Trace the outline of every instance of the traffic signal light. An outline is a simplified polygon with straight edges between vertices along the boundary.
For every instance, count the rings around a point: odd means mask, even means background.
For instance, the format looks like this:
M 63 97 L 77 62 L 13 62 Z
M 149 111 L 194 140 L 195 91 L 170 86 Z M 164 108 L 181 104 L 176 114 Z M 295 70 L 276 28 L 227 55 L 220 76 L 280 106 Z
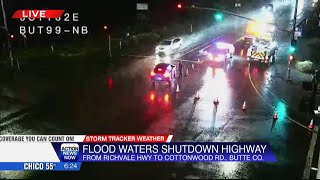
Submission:
M 297 40 L 292 39 L 291 42 L 291 46 L 290 44 L 289 51 L 290 53 L 294 53 L 297 49 Z
M 183 8 L 183 4 L 182 3 L 178 3 L 177 6 L 178 9 L 182 9 Z
M 104 31 L 105 30 L 108 30 L 108 26 L 104 25 L 106 26 L 103 26 Z
M 219 12 L 217 13 L 215 13 L 214 16 L 215 20 L 220 21 L 224 20 L 223 19 L 223 14 Z
M 289 50 L 290 53 L 294 53 L 296 50 L 296 48 L 292 46 L 291 47 L 290 45 Z
M 16 38 L 15 37 L 13 34 L 9 34 L 9 38 L 12 39 Z

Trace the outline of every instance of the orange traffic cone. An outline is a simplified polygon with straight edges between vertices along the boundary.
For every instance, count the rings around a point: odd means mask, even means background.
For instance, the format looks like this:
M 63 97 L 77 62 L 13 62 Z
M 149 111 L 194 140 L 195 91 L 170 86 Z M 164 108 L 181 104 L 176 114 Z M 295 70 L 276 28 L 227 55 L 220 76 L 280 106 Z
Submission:
M 243 112 L 245 109 L 246 111 L 246 101 L 244 101 L 242 107 Z
M 276 120 L 278 119 L 278 116 L 277 111 L 276 111 L 273 116 L 273 119 Z
M 313 119 L 312 119 L 308 127 L 310 128 L 308 129 L 313 129 Z
M 181 92 L 180 91 L 179 85 L 177 83 L 176 92 L 177 93 Z
M 215 100 L 214 101 L 215 106 L 216 105 L 219 104 L 219 101 L 217 96 Z
M 197 91 L 195 99 L 200 99 L 199 91 Z

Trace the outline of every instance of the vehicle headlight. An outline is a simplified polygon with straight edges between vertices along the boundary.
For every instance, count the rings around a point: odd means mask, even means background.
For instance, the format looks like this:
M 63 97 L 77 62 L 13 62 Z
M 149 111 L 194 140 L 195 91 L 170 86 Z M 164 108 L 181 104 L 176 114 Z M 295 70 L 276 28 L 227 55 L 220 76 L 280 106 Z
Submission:
M 224 55 L 219 54 L 219 56 L 218 54 L 214 60 L 217 61 L 223 61 L 224 59 Z
M 270 26 L 269 30 L 272 31 L 276 30 L 275 29 L 275 26 Z
M 213 60 L 214 58 L 212 54 L 210 53 L 209 52 L 207 56 L 209 60 Z

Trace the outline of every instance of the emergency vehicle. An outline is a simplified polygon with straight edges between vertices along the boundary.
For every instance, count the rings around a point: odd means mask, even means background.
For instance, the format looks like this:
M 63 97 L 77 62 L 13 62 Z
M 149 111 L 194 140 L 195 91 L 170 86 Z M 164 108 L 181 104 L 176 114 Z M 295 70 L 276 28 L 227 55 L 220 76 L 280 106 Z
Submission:
M 277 57 L 277 53 L 278 49 L 276 44 L 273 40 L 273 42 L 268 42 L 270 41 L 256 39 L 253 43 L 254 44 L 250 46 L 247 51 L 247 60 L 252 61 L 257 61 L 269 65 L 275 62 Z

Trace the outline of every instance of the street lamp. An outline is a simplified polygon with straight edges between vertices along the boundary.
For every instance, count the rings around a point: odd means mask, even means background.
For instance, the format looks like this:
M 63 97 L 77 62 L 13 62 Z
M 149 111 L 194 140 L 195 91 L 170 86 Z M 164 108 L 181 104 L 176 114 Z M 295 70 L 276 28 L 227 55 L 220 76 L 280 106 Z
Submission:
M 104 31 L 107 33 L 108 41 L 108 47 L 109 57 L 112 57 L 111 46 L 111 39 L 110 32 L 108 32 L 108 26 L 106 25 L 104 26 L 103 27 Z

